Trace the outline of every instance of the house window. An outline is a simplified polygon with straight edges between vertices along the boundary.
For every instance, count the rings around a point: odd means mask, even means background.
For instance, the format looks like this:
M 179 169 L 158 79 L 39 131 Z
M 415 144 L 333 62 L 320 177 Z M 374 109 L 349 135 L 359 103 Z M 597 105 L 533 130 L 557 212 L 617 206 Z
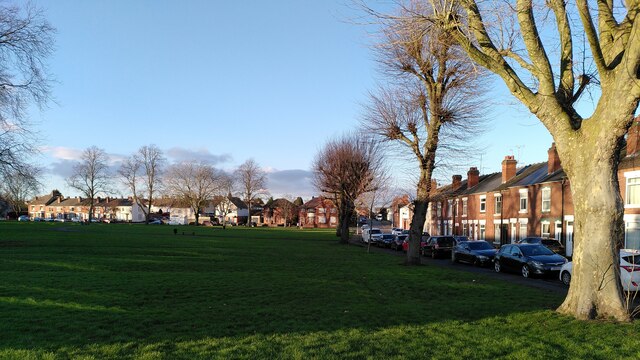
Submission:
M 551 209 L 551 189 L 547 187 L 542 189 L 541 197 L 542 197 L 541 211 L 544 212 L 549 212 Z
M 486 212 L 486 195 L 482 195 L 481 197 L 480 195 L 480 212 L 482 213 Z
M 437 211 L 436 215 L 442 217 L 442 204 L 443 203 L 439 202 L 437 204 Z
M 467 198 L 463 198 L 462 201 L 462 216 L 466 217 L 467 216 L 468 206 L 468 202 Z
M 495 214 L 501 214 L 502 208 L 502 196 L 499 194 L 495 195 L 494 194 L 495 200 Z
M 521 240 L 527 237 L 528 236 L 527 232 L 528 234 L 527 224 L 525 223 L 520 223 L 519 230 L 519 239 Z
M 548 222 L 544 222 L 542 223 L 541 224 L 541 236 L 544 237 L 550 237 L 550 223 Z
M 528 206 L 528 194 L 527 190 L 522 191 L 522 189 L 519 194 L 520 194 L 520 212 L 522 213 L 527 212 Z
M 625 228 L 625 248 L 630 249 L 640 249 L 640 222 L 627 222 Z
M 323 224 L 327 223 L 326 222 L 326 217 L 321 215 L 321 216 L 318 217 L 318 223 Z
M 462 234 L 463 236 L 467 236 L 469 235 L 468 232 L 468 224 L 464 223 L 462 225 Z
M 636 178 L 626 178 L 626 198 L 625 205 L 635 205 L 640 206 L 640 177 Z
M 452 200 L 448 200 L 447 216 L 450 218 L 452 217 Z
M 337 222 L 337 218 L 335 216 L 331 216 L 330 219 L 330 223 L 332 224 L 336 224 Z
M 479 240 L 485 240 L 485 234 L 486 230 L 485 228 L 485 224 L 480 224 L 479 236 Z

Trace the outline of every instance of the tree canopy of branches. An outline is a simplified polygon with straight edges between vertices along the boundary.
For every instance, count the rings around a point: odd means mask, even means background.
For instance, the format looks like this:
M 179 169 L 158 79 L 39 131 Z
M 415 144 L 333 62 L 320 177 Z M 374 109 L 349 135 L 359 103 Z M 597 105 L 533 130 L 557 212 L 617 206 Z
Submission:
M 155 194 L 156 194 L 161 183 L 162 172 L 166 161 L 161 150 L 155 145 L 142 146 L 135 154 L 124 160 L 118 172 L 129 189 L 132 193 L 135 202 L 145 215 L 145 222 L 148 223 Z M 139 196 L 146 196 L 146 199 Z M 146 200 L 145 204 L 143 200 Z
M 243 198 L 247 205 L 249 211 L 249 215 L 247 221 L 247 225 L 250 225 L 251 221 L 251 208 L 252 204 L 256 199 L 257 195 L 261 193 L 266 188 L 266 174 L 254 159 L 248 159 L 236 169 L 235 173 L 238 185 Z
M 338 226 L 335 234 L 340 237 L 340 243 L 348 243 L 349 237 L 349 221 L 354 215 L 356 199 L 363 194 L 374 190 L 375 180 L 382 172 L 381 158 L 376 141 L 372 139 L 353 135 L 347 135 L 340 138 L 327 142 L 324 147 L 316 156 L 312 164 L 313 180 L 315 187 L 333 200 L 338 210 Z
M 553 136 L 565 173 L 570 181 L 575 213 L 573 278 L 569 292 L 559 311 L 585 320 L 596 317 L 629 320 L 623 301 L 619 278 L 618 250 L 623 244 L 623 210 L 616 173 L 622 140 L 633 119 L 640 96 L 640 4 L 637 0 L 624 1 L 622 5 L 610 0 L 543 1 L 517 0 L 512 2 L 464 0 L 429 0 L 434 12 L 415 16 L 416 22 L 426 27 L 437 24 L 447 31 L 474 61 L 500 77 L 511 93 L 541 121 Z M 595 108 L 592 113 L 579 114 L 579 100 L 589 84 L 600 84 L 599 92 L 594 92 Z
M 199 215 L 208 204 L 213 200 L 216 195 L 220 195 L 220 191 L 223 189 L 221 172 L 215 169 L 210 165 L 198 162 L 183 162 L 185 163 L 175 164 L 169 167 L 165 179 L 165 186 L 171 195 L 185 202 L 195 212 L 196 225 L 199 224 Z
M 0 179 L 19 172 L 27 176 L 30 169 L 27 155 L 33 154 L 36 150 L 34 133 L 31 131 L 29 122 L 26 118 L 26 110 L 31 102 L 44 107 L 50 96 L 50 80 L 45 62 L 53 50 L 55 29 L 47 22 L 41 11 L 29 5 L 22 7 L 1 3 L 0 8 Z
M 235 181 L 234 177 L 229 175 L 225 173 L 220 173 L 220 194 L 214 201 L 217 214 L 221 217 L 221 222 L 224 230 L 226 229 L 227 219 L 226 220 L 227 215 L 231 212 L 233 204 L 231 200 L 232 195 L 235 189 Z
M 386 142 L 400 147 L 416 162 L 419 172 L 414 203 L 414 214 L 411 222 L 409 247 L 406 264 L 420 264 L 420 242 L 428 208 L 434 170 L 437 164 L 436 154 L 446 154 L 445 149 L 463 150 L 469 143 L 463 140 L 479 132 L 482 119 L 482 75 L 464 52 L 447 33 L 435 26 L 423 26 L 412 20 L 411 14 L 425 11 L 426 7 L 414 2 L 394 16 L 380 14 L 368 9 L 382 24 L 382 40 L 377 46 L 377 58 L 388 85 L 380 86 L 378 90 L 370 95 L 370 101 L 365 110 L 362 123 L 367 132 Z
M 67 180 L 68 186 L 77 190 L 86 198 L 88 199 L 90 204 L 88 218 L 90 224 L 93 217 L 96 197 L 101 193 L 105 194 L 109 192 L 110 188 L 110 180 L 111 176 L 108 165 L 108 155 L 104 150 L 95 146 L 93 146 L 84 150 L 81 156 L 80 162 L 73 167 L 73 173 Z
M 40 184 L 37 179 L 40 171 L 38 168 L 32 167 L 27 172 L 19 171 L 13 171 L 9 172 L 0 185 L 0 191 L 3 198 L 7 201 L 10 206 L 12 211 L 18 216 L 22 210 L 26 208 L 26 201 L 36 195 L 40 188 Z

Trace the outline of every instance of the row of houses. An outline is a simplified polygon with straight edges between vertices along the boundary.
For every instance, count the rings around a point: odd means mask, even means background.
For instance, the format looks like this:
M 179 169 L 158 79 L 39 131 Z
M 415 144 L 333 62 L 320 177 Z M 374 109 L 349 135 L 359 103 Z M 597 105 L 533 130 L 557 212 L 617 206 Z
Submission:
M 251 221 L 257 225 L 280 226 L 299 225 L 304 227 L 323 228 L 337 226 L 337 212 L 332 201 L 323 197 L 315 197 L 301 206 L 296 206 L 290 201 L 286 199 L 277 199 L 265 205 L 259 204 L 252 204 L 251 215 Z M 75 221 L 87 221 L 89 217 L 90 205 L 90 199 L 78 197 L 65 197 L 57 189 L 46 195 L 38 196 L 27 203 L 29 216 L 33 219 Z M 132 198 L 122 198 L 98 197 L 94 202 L 93 219 L 123 222 L 145 222 L 145 213 L 142 207 L 147 205 L 146 201 L 136 201 Z M 225 199 L 219 196 L 211 200 L 203 210 L 199 217 L 201 221 L 212 220 L 216 219 L 219 223 L 245 224 L 250 213 L 247 206 L 240 198 L 228 196 L 228 212 L 222 213 L 218 205 Z M 162 197 L 154 200 L 151 209 L 152 217 L 169 218 L 172 223 L 181 224 L 187 224 L 195 221 L 195 213 L 193 209 L 182 201 L 174 198 Z
M 502 162 L 502 172 L 481 175 L 476 167 L 470 167 L 465 180 L 461 175 L 454 175 L 450 184 L 439 187 L 435 185 L 423 230 L 433 235 L 463 235 L 475 240 L 486 240 L 498 246 L 531 236 L 551 237 L 560 240 L 565 246 L 568 257 L 573 254 L 574 210 L 569 181 L 563 170 L 554 143 L 548 150 L 548 161 L 519 167 L 513 156 L 506 156 Z M 618 176 L 621 196 L 624 202 L 625 248 L 640 249 L 640 126 L 636 123 L 629 131 L 625 153 L 619 165 Z M 412 206 L 407 196 L 394 199 L 391 210 L 394 224 L 408 229 L 412 216 Z

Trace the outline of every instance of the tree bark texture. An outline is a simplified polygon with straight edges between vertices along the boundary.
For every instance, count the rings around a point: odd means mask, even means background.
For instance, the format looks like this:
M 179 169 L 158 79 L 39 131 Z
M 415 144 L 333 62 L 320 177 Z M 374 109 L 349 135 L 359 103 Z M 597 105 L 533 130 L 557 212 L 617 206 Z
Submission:
M 574 206 L 575 221 L 574 230 L 573 275 L 569 292 L 564 302 L 558 309 L 560 313 L 571 315 L 582 320 L 600 318 L 628 321 L 630 318 L 624 302 L 619 276 L 619 249 L 623 246 L 624 236 L 623 214 L 624 210 L 617 179 L 617 150 L 614 144 L 599 146 L 583 145 L 589 142 L 570 144 L 571 148 L 565 150 L 564 159 L 573 159 L 562 166 L 569 177 Z

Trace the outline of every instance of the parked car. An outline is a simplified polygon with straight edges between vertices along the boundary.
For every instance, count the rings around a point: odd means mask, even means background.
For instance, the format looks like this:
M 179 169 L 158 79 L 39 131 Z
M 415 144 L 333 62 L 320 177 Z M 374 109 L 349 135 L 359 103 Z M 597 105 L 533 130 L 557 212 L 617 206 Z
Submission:
M 532 237 L 528 237 L 518 241 L 517 243 L 522 244 L 540 244 L 545 246 L 554 252 L 558 254 L 565 254 L 565 249 L 563 245 L 557 240 L 552 238 Z
M 391 248 L 392 248 L 393 244 L 395 244 L 395 235 L 391 234 L 383 234 L 381 239 L 375 244 L 382 247 Z
M 560 272 L 562 265 L 567 264 L 567 259 L 562 256 L 555 253 L 548 248 L 540 244 L 508 244 L 502 246 L 496 254 L 494 258 L 494 268 L 496 272 L 508 271 L 519 272 L 523 277 L 527 278 L 533 275 L 541 275 L 556 274 Z
M 455 262 L 461 261 L 470 263 L 479 266 L 485 266 L 493 262 L 495 254 L 499 251 L 486 241 L 459 241 L 452 251 L 452 261 Z
M 149 225 L 161 225 L 163 224 L 161 220 L 159 219 L 153 219 L 148 222 Z
M 402 234 L 403 230 L 402 228 L 392 227 L 391 232 L 391 234 L 395 235 Z
M 22 215 L 18 217 L 18 221 L 21 222 L 28 222 L 30 219 L 28 215 Z
M 372 242 L 372 244 L 379 240 L 382 236 L 382 232 L 380 229 L 376 228 L 370 228 L 372 229 L 367 229 L 363 230 L 362 237 L 362 241 L 366 243 L 368 243 L 370 238 Z
M 425 245 L 422 250 L 422 254 L 425 256 L 430 256 L 434 259 L 441 256 L 451 256 L 451 252 L 456 242 L 453 236 L 430 236 L 427 241 Z
M 409 237 L 410 236 L 406 235 L 406 239 L 403 241 L 402 248 L 404 252 L 407 252 L 409 247 Z M 422 236 L 420 247 L 420 253 L 422 254 L 424 247 L 425 247 L 427 238 L 423 237 Z
M 640 291 L 640 250 L 624 249 L 620 249 L 620 280 L 624 291 Z M 559 276 L 560 280 L 567 286 L 570 284 L 572 275 L 572 262 L 568 262 L 562 266 Z
M 473 241 L 471 240 L 466 236 L 454 236 L 455 241 L 456 239 L 456 244 L 464 241 Z
M 394 237 L 394 241 L 391 245 L 391 248 L 397 251 L 402 250 L 404 241 L 408 239 L 408 235 L 403 234 L 399 234 Z

